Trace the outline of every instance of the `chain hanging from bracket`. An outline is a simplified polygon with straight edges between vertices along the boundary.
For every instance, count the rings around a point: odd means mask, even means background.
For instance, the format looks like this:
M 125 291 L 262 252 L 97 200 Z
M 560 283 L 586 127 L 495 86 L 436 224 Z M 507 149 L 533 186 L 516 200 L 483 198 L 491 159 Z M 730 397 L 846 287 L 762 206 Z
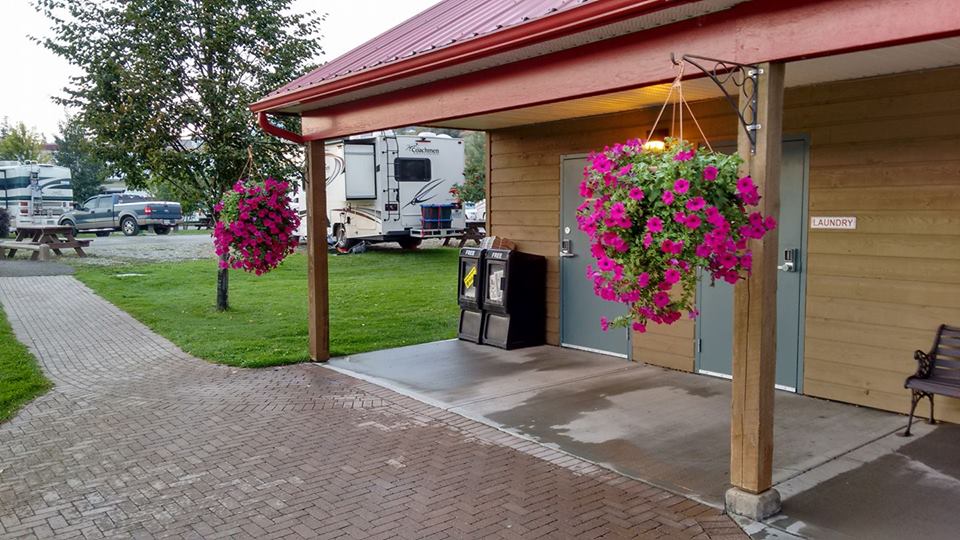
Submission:
M 671 53 L 671 60 L 676 66 L 686 62 L 696 67 L 707 76 L 719 87 L 727 101 L 735 111 L 746 133 L 751 145 L 751 154 L 755 154 L 756 150 L 757 130 L 762 129 L 758 116 L 758 90 L 759 76 L 764 72 L 758 65 L 741 64 L 736 62 L 693 55 L 684 54 L 678 57 L 675 53 Z M 740 106 L 735 96 L 730 93 L 726 87 L 727 83 L 732 83 L 746 99 L 746 105 Z M 710 69 L 703 64 L 714 63 Z

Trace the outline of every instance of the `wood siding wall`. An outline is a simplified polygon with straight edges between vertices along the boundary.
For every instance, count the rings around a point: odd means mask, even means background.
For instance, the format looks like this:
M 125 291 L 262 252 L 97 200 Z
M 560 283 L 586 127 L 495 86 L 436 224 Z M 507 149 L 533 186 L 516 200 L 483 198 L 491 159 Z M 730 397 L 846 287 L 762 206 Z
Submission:
M 809 215 L 814 216 L 857 216 L 856 231 L 810 230 L 808 240 L 807 293 L 804 374 L 804 394 L 903 412 L 908 411 L 908 394 L 903 388 L 904 378 L 914 371 L 913 350 L 930 348 L 936 327 L 942 323 L 960 324 L 960 69 L 944 70 L 803 88 L 791 91 L 785 113 L 785 128 L 810 135 Z M 938 415 L 960 422 L 960 401 L 939 397 Z
M 786 96 L 784 128 L 786 133 L 810 136 L 809 215 L 849 215 L 858 217 L 857 231 L 810 231 L 807 249 L 807 280 L 804 386 L 805 394 L 903 412 L 909 403 L 902 380 L 913 371 L 912 350 L 929 347 L 937 324 L 960 324 L 960 69 L 950 69 L 789 89 Z M 548 343 L 559 344 L 559 291 L 560 155 L 582 153 L 625 139 L 644 136 L 657 111 L 648 110 L 491 131 L 488 217 L 491 233 L 517 241 L 519 248 L 548 257 Z M 684 320 L 670 327 L 652 327 L 647 334 L 633 336 L 633 359 L 689 372 L 694 369 L 694 323 Z M 696 104 L 695 111 L 711 142 L 734 140 L 736 125 L 725 103 L 715 101 Z M 960 422 L 960 400 L 939 398 L 938 416 Z M 685 137 L 692 138 L 692 126 L 685 123 Z

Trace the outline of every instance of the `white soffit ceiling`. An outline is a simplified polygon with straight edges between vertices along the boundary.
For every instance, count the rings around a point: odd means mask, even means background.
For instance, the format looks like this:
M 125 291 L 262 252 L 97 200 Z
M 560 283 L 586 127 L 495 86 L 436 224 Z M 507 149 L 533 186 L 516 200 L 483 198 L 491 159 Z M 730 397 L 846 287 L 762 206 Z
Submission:
M 863 78 L 960 65 L 960 37 L 944 39 L 790 62 L 786 71 L 786 86 L 792 87 Z M 436 126 L 484 130 L 547 122 L 565 119 L 599 115 L 663 105 L 670 88 L 669 83 L 642 88 L 494 113 L 438 123 Z M 684 96 L 689 101 L 711 99 L 723 95 L 708 77 L 684 81 L 683 86 Z M 697 72 L 696 68 L 688 66 L 686 73 Z M 733 96 L 736 89 L 729 85 Z

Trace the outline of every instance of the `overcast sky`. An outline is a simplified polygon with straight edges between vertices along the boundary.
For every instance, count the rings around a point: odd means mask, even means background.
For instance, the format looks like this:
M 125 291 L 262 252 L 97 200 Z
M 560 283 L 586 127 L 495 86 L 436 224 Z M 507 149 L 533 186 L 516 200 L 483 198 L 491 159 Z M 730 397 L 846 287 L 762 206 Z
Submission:
M 28 35 L 44 36 L 49 33 L 47 20 L 30 6 L 29 0 L 0 0 L 0 19 L 4 22 L 0 37 L 3 77 L 0 86 L 0 118 L 8 117 L 11 123 L 21 121 L 43 133 L 50 142 L 58 131 L 58 122 L 64 118 L 65 111 L 51 101 L 51 96 L 59 94 L 73 68 L 60 58 L 29 40 Z M 331 60 L 431 6 L 440 0 L 407 0 L 399 1 L 377 0 L 295 0 L 295 8 L 300 11 L 315 10 L 328 15 L 323 27 L 322 45 L 325 51 L 324 61 Z

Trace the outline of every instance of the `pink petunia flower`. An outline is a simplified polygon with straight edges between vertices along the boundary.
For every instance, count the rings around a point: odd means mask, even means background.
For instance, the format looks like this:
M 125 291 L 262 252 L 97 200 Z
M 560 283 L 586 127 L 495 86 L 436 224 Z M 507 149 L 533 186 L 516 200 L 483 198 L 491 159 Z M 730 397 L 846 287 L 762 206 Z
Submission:
M 674 183 L 673 189 L 676 194 L 681 195 L 686 194 L 690 186 L 689 181 L 683 178 L 678 178 Z
M 704 168 L 703 175 L 704 179 L 708 181 L 713 181 L 717 178 L 718 174 L 718 170 L 715 166 L 709 165 Z
M 579 193 L 581 197 L 585 198 L 589 198 L 593 196 L 593 191 L 590 187 L 587 181 L 584 181 L 580 183 L 579 189 Z
M 619 220 L 626 216 L 626 208 L 622 202 L 615 202 L 611 207 L 609 213 L 610 217 L 615 220 Z
M 657 233 L 662 232 L 663 228 L 663 222 L 659 217 L 653 216 L 647 220 L 646 225 L 647 230 L 652 233 Z
M 694 212 L 699 211 L 706 206 L 706 202 L 702 197 L 698 196 L 692 198 L 686 203 L 686 207 L 688 211 Z
M 644 193 L 642 189 L 638 187 L 632 187 L 628 194 L 630 198 L 638 201 L 644 199 Z

